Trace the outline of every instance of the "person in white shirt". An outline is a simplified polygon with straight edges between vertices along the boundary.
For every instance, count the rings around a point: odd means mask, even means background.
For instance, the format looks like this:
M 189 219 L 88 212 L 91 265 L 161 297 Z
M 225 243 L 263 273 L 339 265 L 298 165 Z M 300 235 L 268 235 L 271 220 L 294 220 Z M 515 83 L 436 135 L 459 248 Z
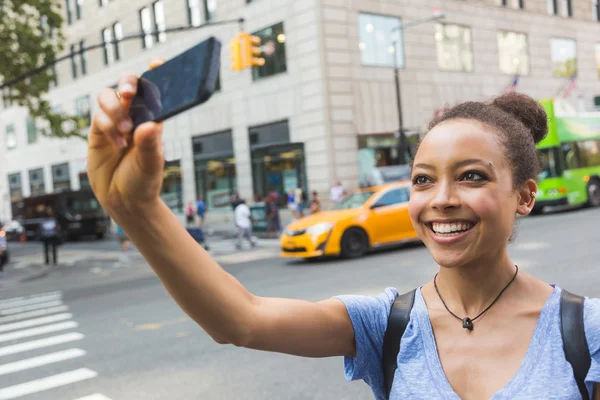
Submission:
M 242 240 L 247 239 L 252 247 L 256 245 L 252 237 L 252 223 L 250 209 L 246 204 L 245 200 L 241 200 L 237 206 L 234 211 L 234 219 L 237 230 L 237 235 L 236 248 L 241 250 L 242 244 Z
M 331 188 L 330 193 L 330 199 L 333 204 L 334 204 L 340 201 L 344 196 L 345 190 L 340 181 L 337 181 L 335 185 Z

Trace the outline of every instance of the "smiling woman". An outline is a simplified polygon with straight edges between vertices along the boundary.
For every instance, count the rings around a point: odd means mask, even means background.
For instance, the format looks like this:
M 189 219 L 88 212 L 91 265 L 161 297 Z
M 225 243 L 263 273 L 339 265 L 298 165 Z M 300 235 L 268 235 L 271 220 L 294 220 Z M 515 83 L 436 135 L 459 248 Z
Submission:
M 489 103 L 465 103 L 448 110 L 432 123 L 416 154 L 410 194 L 408 182 L 381 187 L 357 208 L 332 211 L 337 219 L 326 221 L 316 219 L 296 230 L 319 246 L 322 240 L 329 244 L 341 221 L 355 221 L 347 216 L 359 210 L 376 221 L 371 229 L 351 223 L 337 243 L 349 242 L 349 256 L 358 254 L 379 235 L 383 241 L 398 237 L 399 227 L 414 225 L 404 235 L 421 238 L 440 267 L 436 278 L 412 292 L 414 302 L 405 302 L 404 330 L 396 330 L 401 303 L 396 289 L 390 288 L 378 296 L 342 296 L 318 302 L 255 296 L 224 270 L 198 245 L 160 198 L 163 169 L 162 125 L 152 122 L 140 125 L 133 134 L 117 128 L 129 120 L 128 111 L 139 78 L 127 73 L 119 80 L 120 99 L 109 89 L 102 92 L 89 136 L 88 173 L 96 196 L 150 264 L 173 299 L 218 343 L 308 357 L 345 356 L 346 378 L 366 380 L 377 399 L 474 399 L 591 398 L 595 387 L 595 399 L 600 400 L 600 300 L 576 297 L 518 270 L 506 250 L 516 216 L 529 214 L 534 206 L 538 163 L 534 145 L 547 133 L 546 114 L 532 98 L 517 94 L 505 95 Z M 398 336 L 388 335 L 388 317 L 392 309 L 390 331 Z M 124 138 L 129 144 L 127 149 L 117 146 Z M 402 216 L 398 223 L 389 216 Z

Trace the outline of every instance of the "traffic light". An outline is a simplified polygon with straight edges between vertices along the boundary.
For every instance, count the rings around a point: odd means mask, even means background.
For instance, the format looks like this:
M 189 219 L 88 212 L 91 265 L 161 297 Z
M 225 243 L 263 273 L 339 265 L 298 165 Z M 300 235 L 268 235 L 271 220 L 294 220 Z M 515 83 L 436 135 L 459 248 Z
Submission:
M 260 37 L 251 35 L 246 33 L 244 35 L 244 39 L 243 43 L 244 47 L 243 51 L 244 53 L 243 63 L 244 67 L 250 67 L 263 66 L 265 63 L 265 59 L 261 57 L 256 57 L 262 55 L 262 50 L 260 46 L 261 42 Z
M 242 62 L 242 48 L 243 36 L 242 38 L 243 32 L 235 36 L 232 40 L 230 44 L 231 55 L 232 65 L 232 71 L 240 71 L 245 68 Z

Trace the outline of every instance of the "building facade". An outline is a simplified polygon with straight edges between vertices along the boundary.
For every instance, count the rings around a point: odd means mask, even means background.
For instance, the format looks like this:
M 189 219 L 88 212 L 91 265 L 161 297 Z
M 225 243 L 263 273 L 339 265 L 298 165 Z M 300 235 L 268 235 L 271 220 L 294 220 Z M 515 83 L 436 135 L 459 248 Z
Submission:
M 165 174 L 163 199 L 180 215 L 186 203 L 204 196 L 210 211 L 229 211 L 229 195 L 236 190 L 247 199 L 274 191 L 282 194 L 299 185 L 326 195 L 337 179 L 349 189 L 359 186 L 368 168 L 398 163 L 398 117 L 393 66 L 400 67 L 403 128 L 416 136 L 425 132 L 429 120 L 442 108 L 462 101 L 488 99 L 513 86 L 537 99 L 565 95 L 580 108 L 592 109 L 595 95 L 600 94 L 600 25 L 597 5 L 593 1 L 555 0 L 362 0 L 127 0 L 65 0 L 63 6 L 68 51 L 146 31 L 146 36 L 77 55 L 57 65 L 58 79 L 48 96 L 57 109 L 89 118 L 97 108 L 96 97 L 102 88 L 114 86 L 122 72 L 142 73 L 154 56 L 169 58 L 213 35 L 223 43 L 219 89 L 208 102 L 164 122 Z M 64 188 L 78 189 L 89 184 L 86 173 L 86 142 L 80 139 L 61 140 L 41 137 L 24 109 L 4 103 L 0 113 L 0 220 L 10 218 L 12 200 Z M 230 69 L 228 41 L 239 31 L 237 24 L 207 26 L 197 30 L 178 33 L 162 32 L 165 28 L 200 24 L 245 17 L 244 30 L 261 37 L 266 65 L 237 73 Z M 397 25 L 431 16 L 437 6 L 445 19 L 414 25 L 399 31 Z

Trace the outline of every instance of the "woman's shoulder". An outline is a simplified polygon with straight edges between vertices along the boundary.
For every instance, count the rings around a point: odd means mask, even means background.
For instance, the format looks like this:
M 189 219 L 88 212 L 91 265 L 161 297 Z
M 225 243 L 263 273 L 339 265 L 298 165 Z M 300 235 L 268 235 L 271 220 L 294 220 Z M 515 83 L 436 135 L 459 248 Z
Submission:
M 596 355 L 600 361 L 600 298 L 587 298 L 586 296 L 584 303 L 584 325 L 585 333 L 589 348 L 592 356 Z

